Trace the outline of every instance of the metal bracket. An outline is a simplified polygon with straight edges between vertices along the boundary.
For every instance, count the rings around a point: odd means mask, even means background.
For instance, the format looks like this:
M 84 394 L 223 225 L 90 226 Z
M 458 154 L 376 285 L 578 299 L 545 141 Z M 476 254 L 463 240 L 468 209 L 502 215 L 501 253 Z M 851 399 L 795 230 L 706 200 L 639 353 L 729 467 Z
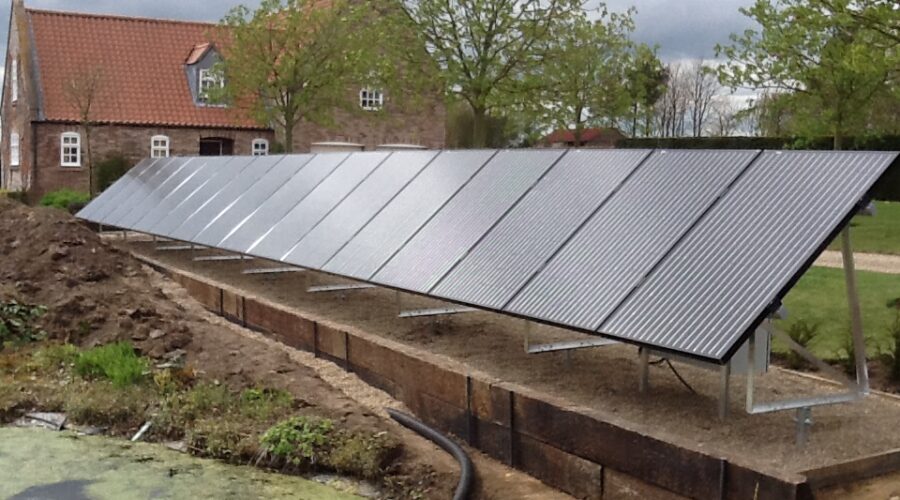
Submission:
M 540 344 L 530 344 L 531 322 L 525 319 L 525 330 L 524 349 L 527 354 L 538 354 L 550 352 L 567 351 L 593 347 L 600 347 L 610 345 L 619 344 L 619 342 L 604 338 L 598 338 L 578 339 L 548 343 Z
M 178 244 L 176 245 L 161 245 L 156 247 L 156 251 L 178 251 L 193 250 L 195 245 L 186 245 Z
M 423 317 L 455 314 L 471 312 L 476 312 L 477 309 L 469 307 L 459 307 L 453 307 L 435 308 L 401 311 L 397 317 L 404 318 Z
M 204 256 L 194 257 L 192 261 L 201 262 L 212 262 L 235 261 L 252 260 L 255 258 L 241 255 L 216 255 L 214 256 Z
M 287 273 L 302 272 L 305 270 L 301 268 L 291 267 L 275 267 L 273 268 L 265 268 L 247 269 L 242 271 L 242 274 L 249 275 L 257 275 L 274 274 Z
M 375 285 L 367 284 L 339 284 L 337 285 L 324 285 L 314 286 L 307 288 L 307 293 L 320 293 L 341 291 L 356 290 L 377 288 Z

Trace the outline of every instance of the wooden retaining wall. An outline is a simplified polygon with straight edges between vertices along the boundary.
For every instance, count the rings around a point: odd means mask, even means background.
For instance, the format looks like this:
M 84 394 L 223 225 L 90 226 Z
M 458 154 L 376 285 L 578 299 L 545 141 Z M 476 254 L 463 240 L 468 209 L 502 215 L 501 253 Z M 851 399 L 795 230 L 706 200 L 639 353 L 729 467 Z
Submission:
M 420 419 L 439 430 L 454 435 L 483 452 L 576 497 L 591 499 L 639 498 L 644 499 L 812 499 L 812 484 L 802 475 L 790 480 L 743 467 L 718 457 L 688 449 L 606 422 L 587 408 L 578 408 L 554 397 L 466 370 L 461 364 L 380 337 L 322 320 L 315 321 L 283 306 L 244 295 L 240 290 L 137 256 L 181 284 L 202 306 L 235 322 L 267 334 L 292 347 L 308 351 L 332 361 L 406 404 Z M 859 469 L 854 467 L 830 468 L 807 472 L 809 477 L 816 478 L 817 486 L 847 480 L 846 471 Z M 860 479 L 862 474 L 855 474 L 851 479 Z M 875 462 L 883 469 L 884 460 Z

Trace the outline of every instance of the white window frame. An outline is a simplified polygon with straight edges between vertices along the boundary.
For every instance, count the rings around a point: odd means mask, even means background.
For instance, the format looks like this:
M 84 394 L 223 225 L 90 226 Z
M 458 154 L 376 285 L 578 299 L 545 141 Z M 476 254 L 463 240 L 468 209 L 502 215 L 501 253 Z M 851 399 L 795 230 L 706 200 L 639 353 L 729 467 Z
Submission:
M 164 158 L 170 156 L 170 138 L 165 135 L 155 135 L 151 137 L 150 146 L 150 158 Z
M 384 105 L 384 94 L 382 90 L 368 87 L 361 89 L 359 93 L 359 103 L 361 108 L 367 111 L 377 111 L 383 109 Z
M 258 138 L 252 140 L 251 147 L 251 156 L 267 156 L 269 153 L 269 140 L 262 138 Z
M 10 80 L 11 100 L 12 103 L 16 103 L 18 99 L 18 63 L 17 58 L 14 57 L 11 62 Z
M 224 87 L 224 80 L 214 73 L 208 68 L 204 68 L 198 70 L 197 97 L 199 102 L 206 105 L 211 105 L 209 102 L 208 89 L 218 86 L 219 88 Z
M 81 135 L 76 132 L 64 132 L 60 138 L 60 165 L 63 167 L 81 167 Z
M 14 132 L 10 134 L 10 167 L 19 167 L 21 160 L 20 137 L 18 133 Z

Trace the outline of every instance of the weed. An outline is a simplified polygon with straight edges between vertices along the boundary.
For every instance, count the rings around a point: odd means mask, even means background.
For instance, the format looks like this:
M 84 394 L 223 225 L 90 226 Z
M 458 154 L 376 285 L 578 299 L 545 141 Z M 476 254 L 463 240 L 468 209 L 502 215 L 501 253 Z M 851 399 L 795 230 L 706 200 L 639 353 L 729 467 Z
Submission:
M 334 426 L 330 419 L 319 419 L 299 416 L 291 418 L 277 424 L 268 430 L 261 438 L 261 442 L 266 452 L 277 460 L 297 468 L 303 468 L 317 465 L 327 453 L 327 447 L 333 438 L 332 433 Z
M 888 303 L 888 307 L 895 309 L 895 317 L 889 328 L 889 336 L 891 343 L 891 368 L 890 377 L 895 382 L 900 382 L 900 297 Z
M 64 409 L 68 417 L 74 421 L 80 423 L 129 429 L 139 426 L 145 421 L 148 406 L 154 401 L 153 393 L 148 388 L 136 385 L 121 387 L 106 381 L 98 380 L 91 382 L 76 382 L 66 390 L 66 400 L 64 404 Z
M 13 300 L 8 302 L 0 302 L 0 351 L 6 343 L 18 345 L 41 340 L 46 337 L 46 333 L 36 324 L 38 319 L 46 313 L 46 308 L 42 306 L 25 304 Z
M 341 474 L 348 474 L 369 479 L 377 477 L 384 469 L 400 453 L 400 444 L 389 436 L 386 432 L 375 433 L 377 434 L 341 431 L 329 455 L 328 460 L 329 466 Z
M 853 341 L 853 336 L 852 331 L 848 328 L 847 332 L 842 338 L 842 346 L 840 350 L 838 359 L 839 363 L 847 375 L 852 377 L 856 377 L 856 360 L 855 345 Z M 870 339 L 868 337 L 864 337 L 865 344 L 868 344 Z
M 54 344 L 46 346 L 35 351 L 32 357 L 32 363 L 38 370 L 45 371 L 51 371 L 66 370 L 73 366 L 79 355 L 79 351 L 77 347 L 71 344 Z
M 119 342 L 90 349 L 80 353 L 75 362 L 75 373 L 84 378 L 104 378 L 110 380 L 115 386 L 120 388 L 135 384 L 141 381 L 148 369 L 148 362 L 136 354 L 130 343 L 126 342 Z
M 807 348 L 810 344 L 819 334 L 819 324 L 805 321 L 801 318 L 791 323 L 787 330 L 787 334 L 791 339 L 802 347 Z M 792 369 L 803 369 L 809 367 L 809 362 L 798 353 L 791 349 L 785 354 L 787 366 Z
M 287 410 L 294 408 L 294 399 L 288 392 L 276 389 L 263 389 L 251 388 L 243 391 L 240 396 L 240 405 L 241 411 L 246 417 L 258 420 L 267 420 L 275 416 L 281 415 Z

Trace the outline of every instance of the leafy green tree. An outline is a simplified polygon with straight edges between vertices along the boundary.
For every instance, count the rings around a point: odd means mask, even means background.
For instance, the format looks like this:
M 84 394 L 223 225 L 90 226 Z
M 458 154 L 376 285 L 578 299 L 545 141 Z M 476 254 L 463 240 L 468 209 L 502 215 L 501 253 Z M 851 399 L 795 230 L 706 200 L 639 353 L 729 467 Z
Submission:
M 866 126 L 866 118 L 871 115 L 873 97 L 884 91 L 897 74 L 896 48 L 888 48 L 883 33 L 859 21 L 858 15 L 874 15 L 872 11 L 861 10 L 855 14 L 828 6 L 820 0 L 757 0 L 754 5 L 740 11 L 760 24 L 761 30 L 747 30 L 743 34 L 731 36 L 732 45 L 717 47 L 717 55 L 728 57 L 729 63 L 720 67 L 719 77 L 722 82 L 733 87 L 746 86 L 757 89 L 771 89 L 789 93 L 782 103 L 790 104 L 791 118 L 798 134 L 809 137 L 831 133 L 834 138 L 833 149 L 842 149 L 845 137 Z M 878 2 L 842 0 L 834 0 L 841 6 L 856 5 L 861 8 Z
M 629 36 L 634 28 L 631 9 L 624 14 L 610 13 L 601 6 L 598 19 L 592 21 L 583 13 L 572 16 L 549 46 L 548 56 L 542 68 L 544 96 L 539 101 L 547 122 L 557 129 L 572 129 L 576 144 L 581 142 L 582 132 L 589 126 L 603 124 L 613 124 L 627 113 L 629 105 L 629 95 L 625 83 L 628 70 L 631 66 L 632 46 Z
M 282 132 L 285 151 L 292 152 L 294 129 L 302 120 L 331 126 L 337 109 L 355 109 L 357 103 L 352 97 L 351 89 L 362 84 L 378 89 L 393 88 L 395 66 L 384 54 L 390 52 L 386 47 L 394 39 L 388 34 L 389 23 L 383 21 L 390 17 L 379 15 L 382 3 L 335 0 L 325 3 L 315 0 L 263 0 L 255 11 L 241 5 L 232 9 L 220 23 L 221 31 L 218 37 L 223 45 L 223 60 L 219 67 L 225 82 L 222 96 L 214 96 L 247 111 L 261 124 L 273 124 Z
M 568 20 L 582 12 L 580 0 L 420 0 L 412 2 L 399 2 L 408 26 L 421 37 L 423 44 L 443 75 L 442 82 L 446 94 L 468 103 L 473 113 L 473 144 L 480 147 L 486 145 L 488 117 L 493 111 L 530 101 L 539 93 L 541 72 L 536 70 L 544 63 L 549 42 L 561 36 L 560 28 L 566 26 Z M 418 46 L 413 46 L 414 53 L 418 54 Z
M 655 105 L 665 92 L 668 78 L 668 72 L 656 54 L 656 49 L 643 44 L 636 46 L 625 75 L 625 89 L 631 107 L 629 119 L 631 136 L 636 137 L 640 135 L 649 136 L 652 129 L 652 122 Z M 643 127 L 639 133 L 639 125 Z

